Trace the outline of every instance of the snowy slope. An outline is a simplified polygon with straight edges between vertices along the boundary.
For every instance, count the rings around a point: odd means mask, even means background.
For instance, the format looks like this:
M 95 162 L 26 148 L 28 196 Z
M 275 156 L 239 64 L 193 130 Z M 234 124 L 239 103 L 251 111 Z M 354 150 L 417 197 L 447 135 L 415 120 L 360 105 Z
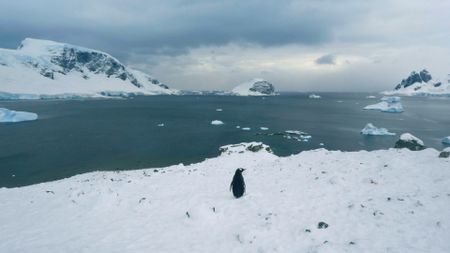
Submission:
M 413 96 L 417 95 L 422 96 L 450 96 L 450 82 L 441 82 L 433 79 L 430 73 L 425 69 L 417 73 L 416 71 L 411 72 L 409 76 L 401 81 L 392 91 L 387 91 L 381 92 L 385 95 L 396 95 Z
M 330 151 L 319 149 L 281 158 L 267 152 L 264 148 L 254 154 L 238 145 L 235 152 L 227 152 L 221 156 L 188 166 L 178 165 L 156 170 L 151 169 L 131 171 L 87 173 L 59 181 L 12 189 L 0 188 L 0 252 L 109 252 L 334 252 L 430 252 L 439 253 L 450 252 L 450 158 L 438 158 L 439 152 L 433 149 L 413 152 L 405 149 L 351 152 Z M 233 199 L 228 186 L 237 167 L 247 168 L 244 174 L 248 191 L 241 199 Z
M 99 51 L 67 44 L 44 40 L 31 39 L 27 38 L 20 45 L 17 50 L 0 49 L 0 98 L 27 99 L 51 97 L 62 97 L 83 96 L 90 97 L 133 94 L 143 94 L 147 95 L 160 94 L 172 94 L 176 92 L 152 77 L 139 71 L 131 69 L 125 66 L 116 59 L 108 54 Z
M 242 83 L 234 88 L 231 92 L 235 95 L 242 96 L 265 96 L 276 95 L 274 86 L 270 83 L 263 79 L 257 78 L 255 78 L 247 82 Z

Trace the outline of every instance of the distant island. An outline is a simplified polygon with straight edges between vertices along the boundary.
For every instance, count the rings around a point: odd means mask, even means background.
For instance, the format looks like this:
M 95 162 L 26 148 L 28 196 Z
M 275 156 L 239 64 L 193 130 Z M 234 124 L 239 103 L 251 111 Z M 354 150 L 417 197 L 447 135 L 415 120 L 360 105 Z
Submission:
M 416 96 L 450 96 L 450 83 L 438 81 L 433 79 L 430 73 L 425 69 L 419 72 L 412 71 L 407 78 L 403 79 L 400 83 L 396 85 L 394 89 L 390 91 L 381 92 L 385 95 L 393 95 Z

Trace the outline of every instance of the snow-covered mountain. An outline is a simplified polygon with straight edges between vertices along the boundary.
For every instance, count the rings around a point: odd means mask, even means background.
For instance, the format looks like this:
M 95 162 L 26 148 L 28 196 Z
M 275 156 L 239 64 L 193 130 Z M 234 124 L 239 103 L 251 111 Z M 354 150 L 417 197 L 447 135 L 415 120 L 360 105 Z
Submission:
M 152 77 L 142 72 L 129 68 L 107 53 L 82 47 L 52 41 L 27 38 L 21 42 L 17 50 L 5 49 L 0 49 L 0 98 L 16 98 L 75 97 L 125 96 L 131 94 L 151 95 L 156 94 L 173 94 L 177 92 Z
M 407 78 L 402 80 L 392 91 L 386 91 L 382 94 L 389 95 L 405 95 L 409 96 L 416 95 L 429 95 L 433 96 L 440 95 L 450 95 L 450 83 L 446 83 L 438 81 L 433 79 L 430 73 L 425 69 L 419 72 L 413 71 Z
M 232 93 L 235 95 L 242 96 L 266 96 L 277 95 L 277 94 L 273 85 L 267 81 L 259 78 L 255 78 L 247 82 L 245 82 L 232 89 Z

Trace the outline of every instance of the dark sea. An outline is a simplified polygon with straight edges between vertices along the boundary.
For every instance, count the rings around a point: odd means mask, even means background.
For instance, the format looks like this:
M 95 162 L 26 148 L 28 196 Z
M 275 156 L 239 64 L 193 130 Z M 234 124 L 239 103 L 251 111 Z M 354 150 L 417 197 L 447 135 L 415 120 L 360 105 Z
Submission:
M 306 93 L 285 93 L 275 97 L 195 96 L 150 96 L 127 99 L 85 100 L 0 101 L 0 107 L 38 113 L 39 119 L 35 121 L 12 123 L 0 123 L 0 187 L 16 187 L 65 178 L 81 173 L 99 170 L 123 170 L 195 163 L 219 155 L 218 148 L 223 145 L 251 141 L 261 141 L 271 146 L 275 154 L 285 156 L 317 148 L 348 151 L 386 149 L 393 147 L 400 134 L 408 131 L 423 140 L 428 147 L 439 149 L 446 147 L 441 142 L 442 138 L 450 135 L 450 98 L 420 97 L 402 97 L 404 113 L 388 113 L 362 110 L 364 106 L 379 102 L 379 94 L 376 99 L 366 99 L 367 93 L 318 93 L 322 99 L 310 99 Z M 394 136 L 364 136 L 359 133 L 368 122 L 398 134 Z M 270 135 L 288 130 L 300 130 L 312 136 L 308 141 L 300 141 L 281 135 Z M 224 125 L 211 125 L 211 120 L 222 120 Z M 259 128 L 266 127 L 270 130 L 263 131 Z M 252 129 L 244 132 L 244 126 Z

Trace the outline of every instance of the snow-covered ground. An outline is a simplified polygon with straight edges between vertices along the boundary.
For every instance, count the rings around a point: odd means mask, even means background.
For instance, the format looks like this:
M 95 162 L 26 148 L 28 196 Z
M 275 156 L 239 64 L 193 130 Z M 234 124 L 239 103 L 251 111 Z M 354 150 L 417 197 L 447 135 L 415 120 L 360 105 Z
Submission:
M 127 67 L 110 55 L 99 51 L 68 44 L 45 40 L 29 39 L 23 40 L 17 50 L 5 49 L 0 49 L 0 99 L 34 99 L 57 98 L 102 97 L 125 97 L 135 95 L 176 94 L 177 90 L 172 90 L 152 77 L 142 72 Z
M 375 126 L 371 123 L 369 123 L 361 130 L 361 134 L 366 135 L 395 135 L 395 133 L 390 132 L 385 128 L 379 128 Z
M 5 122 L 18 122 L 36 120 L 39 116 L 35 113 L 30 112 L 18 111 L 11 110 L 4 108 L 0 108 L 0 123 Z
M 396 96 L 394 97 L 385 97 L 381 98 L 381 102 L 377 103 L 378 104 L 369 105 L 363 108 L 365 110 L 377 110 L 382 112 L 399 113 L 404 111 L 403 107 L 401 103 L 401 98 Z
M 428 252 L 439 253 L 450 252 L 450 158 L 438 158 L 439 152 L 433 149 L 413 152 L 406 149 L 351 152 L 328 151 L 322 148 L 282 158 L 269 153 L 264 147 L 257 152 L 251 152 L 239 145 L 219 157 L 188 166 L 178 165 L 159 169 L 113 172 L 93 172 L 58 181 L 11 189 L 0 188 L 0 252 L 97 252 L 313 252 Z M 248 192 L 241 199 L 234 199 L 228 188 L 235 170 L 239 167 L 245 168 L 244 176 Z M 252 150 L 258 150 L 258 145 L 254 144 Z

